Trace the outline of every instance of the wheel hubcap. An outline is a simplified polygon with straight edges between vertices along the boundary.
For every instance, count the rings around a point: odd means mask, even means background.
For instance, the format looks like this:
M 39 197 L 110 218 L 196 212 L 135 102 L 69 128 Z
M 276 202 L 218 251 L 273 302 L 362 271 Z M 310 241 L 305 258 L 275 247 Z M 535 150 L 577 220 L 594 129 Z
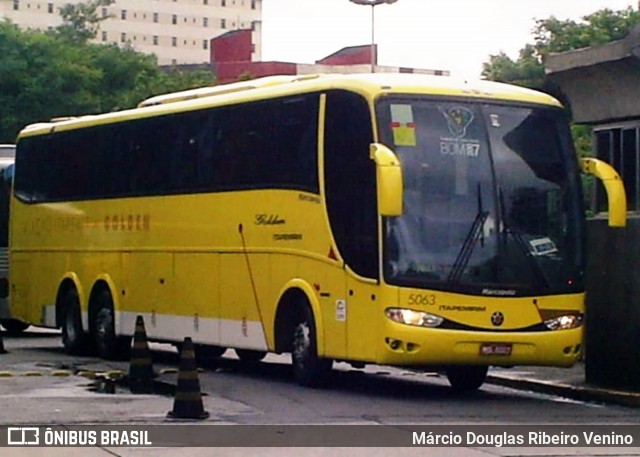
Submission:
M 97 317 L 96 328 L 96 333 L 98 337 L 98 343 L 104 348 L 108 345 L 108 341 L 111 336 L 111 330 L 113 321 L 111 314 L 108 310 L 103 309 L 99 313 Z
M 296 329 L 295 336 L 293 344 L 293 358 L 297 365 L 303 366 L 305 358 L 308 354 L 310 345 L 310 330 L 308 324 L 305 322 L 298 325 Z
M 74 341 L 76 338 L 75 320 L 71 312 L 69 312 L 68 314 L 67 312 L 66 320 L 65 331 L 67 338 L 68 341 Z

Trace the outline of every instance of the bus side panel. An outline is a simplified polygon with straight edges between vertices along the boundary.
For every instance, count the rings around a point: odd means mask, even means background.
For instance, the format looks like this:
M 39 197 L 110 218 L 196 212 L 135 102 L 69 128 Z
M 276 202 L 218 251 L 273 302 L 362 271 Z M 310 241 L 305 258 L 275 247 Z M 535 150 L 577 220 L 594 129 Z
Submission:
M 11 260 L 10 304 L 11 313 L 11 317 L 29 323 L 35 323 L 40 321 L 39 309 L 37 316 L 32 313 L 36 308 L 31 302 L 31 271 L 29 258 L 30 254 L 13 252 Z
M 266 300 L 260 300 L 261 297 L 266 297 L 269 283 L 269 256 L 264 254 L 244 253 L 225 253 L 220 256 L 221 317 L 220 326 L 220 335 L 222 346 L 261 350 L 267 350 L 265 334 L 261 320 L 262 308 L 267 305 Z
M 381 323 L 380 301 L 383 297 L 379 296 L 380 289 L 379 285 L 365 283 L 349 275 L 347 284 L 349 297 L 348 304 L 348 354 L 350 360 L 373 361 L 376 357 L 376 350 L 380 343 Z
M 220 295 L 219 268 L 220 256 L 216 253 L 177 253 L 174 260 L 175 270 L 175 297 L 172 303 L 168 303 L 174 313 L 179 314 L 183 313 L 194 323 L 192 330 L 193 334 L 177 335 L 180 339 L 190 335 L 197 341 L 207 344 L 220 345 Z
M 65 256 L 55 253 L 38 252 L 29 254 L 14 253 L 12 264 L 12 284 L 11 289 L 12 317 L 35 325 L 47 327 L 56 327 L 55 310 L 55 302 L 58 286 L 58 279 L 64 274 Z
M 64 275 L 69 256 L 58 252 L 39 252 L 31 255 L 32 262 L 29 274 L 30 276 L 30 299 L 31 303 L 29 306 L 33 323 L 47 327 L 56 327 L 56 298 L 60 279 Z
M 122 255 L 123 269 L 125 273 L 122 284 L 118 284 L 118 288 L 123 288 L 125 293 L 121 300 L 120 315 L 120 334 L 128 334 L 138 314 L 145 317 L 145 328 L 149 338 L 166 339 L 180 341 L 189 325 L 191 318 L 185 319 L 188 313 L 181 304 L 176 304 L 174 298 L 173 253 L 167 253 L 129 252 Z
M 321 297 L 320 302 L 322 307 L 325 348 L 325 353 L 326 357 L 343 358 L 347 357 L 347 341 L 348 333 L 347 326 L 349 314 L 345 274 L 344 269 L 326 264 L 317 269 L 324 272 L 321 284 Z

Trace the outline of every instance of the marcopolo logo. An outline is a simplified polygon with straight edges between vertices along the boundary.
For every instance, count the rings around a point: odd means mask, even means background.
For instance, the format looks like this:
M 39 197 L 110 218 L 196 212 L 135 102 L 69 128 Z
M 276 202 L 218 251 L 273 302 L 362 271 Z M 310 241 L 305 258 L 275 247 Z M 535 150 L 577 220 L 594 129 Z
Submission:
M 491 321 L 494 326 L 501 326 L 504 322 L 505 318 L 502 312 L 498 311 L 497 311 L 493 313 L 491 317 Z
M 40 431 L 38 427 L 8 427 L 8 440 L 7 444 L 10 446 L 36 446 L 40 444 Z

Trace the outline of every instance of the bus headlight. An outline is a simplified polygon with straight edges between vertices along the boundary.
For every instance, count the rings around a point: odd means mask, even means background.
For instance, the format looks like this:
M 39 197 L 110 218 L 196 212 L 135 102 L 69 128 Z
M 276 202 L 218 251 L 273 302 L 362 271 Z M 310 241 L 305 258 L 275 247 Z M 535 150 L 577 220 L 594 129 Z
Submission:
M 564 330 L 576 328 L 582 325 L 583 318 L 582 314 L 569 314 L 560 316 L 543 321 L 546 327 L 551 330 Z
M 387 308 L 385 311 L 385 315 L 392 321 L 408 325 L 427 327 L 437 327 L 445 320 L 439 316 L 425 312 L 399 308 Z

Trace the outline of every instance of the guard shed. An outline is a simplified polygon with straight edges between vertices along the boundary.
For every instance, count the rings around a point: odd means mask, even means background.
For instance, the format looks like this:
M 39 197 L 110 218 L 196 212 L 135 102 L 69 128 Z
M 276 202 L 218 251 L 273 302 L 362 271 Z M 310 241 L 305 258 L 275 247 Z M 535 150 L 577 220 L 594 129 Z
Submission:
M 587 305 L 586 318 L 586 346 L 585 369 L 587 382 L 603 386 L 640 390 L 640 254 L 640 112 L 640 24 L 624 39 L 603 45 L 550 55 L 545 62 L 548 77 L 556 83 L 569 101 L 575 122 L 593 126 L 593 155 L 614 166 L 625 182 L 629 213 L 628 226 L 624 229 L 610 229 L 602 214 L 606 209 L 606 200 L 600 190 L 594 193 L 591 206 L 596 215 L 588 221 Z

